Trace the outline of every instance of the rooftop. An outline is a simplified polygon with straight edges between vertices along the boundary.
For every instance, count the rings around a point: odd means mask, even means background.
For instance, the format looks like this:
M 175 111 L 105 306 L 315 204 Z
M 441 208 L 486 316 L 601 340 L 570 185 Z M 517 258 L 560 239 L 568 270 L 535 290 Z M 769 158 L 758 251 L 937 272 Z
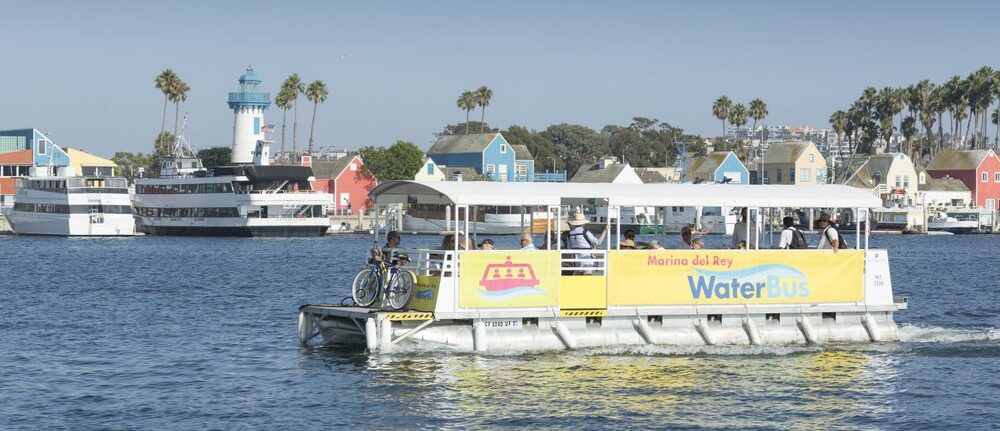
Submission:
M 448 135 L 440 136 L 438 139 L 427 152 L 428 155 L 436 154 L 457 153 L 480 153 L 484 151 L 498 134 L 498 133 L 480 134 Z
M 973 170 L 977 169 L 984 159 L 992 153 L 992 150 L 943 150 L 938 153 L 927 166 L 927 171 L 938 170 Z

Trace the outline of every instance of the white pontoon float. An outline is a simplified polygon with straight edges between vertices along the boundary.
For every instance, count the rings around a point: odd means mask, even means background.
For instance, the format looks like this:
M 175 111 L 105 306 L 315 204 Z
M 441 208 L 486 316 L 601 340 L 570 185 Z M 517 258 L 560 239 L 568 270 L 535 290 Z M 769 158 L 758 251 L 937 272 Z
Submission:
M 906 307 L 905 299 L 894 300 L 886 250 L 868 249 L 868 235 L 855 229 L 852 250 L 779 250 L 762 248 L 762 221 L 787 208 L 851 209 L 862 215 L 881 204 L 872 194 L 847 186 L 721 185 L 447 182 L 392 181 L 377 186 L 369 195 L 378 206 L 419 203 L 450 205 L 456 231 L 468 234 L 479 205 L 547 206 L 551 229 L 563 230 L 563 211 L 578 205 L 607 205 L 612 213 L 624 206 L 676 207 L 747 207 L 758 228 L 746 227 L 751 250 L 620 250 L 613 220 L 610 236 L 597 250 L 563 250 L 547 236 L 536 239 L 539 251 L 501 250 L 404 250 L 412 260 L 407 268 L 417 274 L 417 287 L 406 311 L 395 311 L 345 306 L 301 305 L 297 332 L 303 346 L 320 335 L 325 343 L 363 343 L 371 352 L 387 352 L 404 345 L 465 351 L 510 350 L 549 350 L 622 345 L 750 345 L 898 341 L 899 333 L 892 314 Z

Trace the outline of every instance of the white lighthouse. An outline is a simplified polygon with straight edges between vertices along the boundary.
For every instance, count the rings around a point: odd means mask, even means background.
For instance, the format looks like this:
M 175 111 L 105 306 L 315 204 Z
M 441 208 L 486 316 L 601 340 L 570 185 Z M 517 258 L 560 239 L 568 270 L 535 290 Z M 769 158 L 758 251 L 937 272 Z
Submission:
M 264 119 L 263 114 L 270 104 L 269 94 L 258 92 L 261 80 L 252 67 L 248 66 L 247 71 L 239 79 L 239 91 L 229 93 L 228 102 L 229 107 L 234 111 L 234 120 L 232 152 L 231 161 L 235 164 L 245 164 L 254 162 L 254 155 L 259 141 L 264 141 Z

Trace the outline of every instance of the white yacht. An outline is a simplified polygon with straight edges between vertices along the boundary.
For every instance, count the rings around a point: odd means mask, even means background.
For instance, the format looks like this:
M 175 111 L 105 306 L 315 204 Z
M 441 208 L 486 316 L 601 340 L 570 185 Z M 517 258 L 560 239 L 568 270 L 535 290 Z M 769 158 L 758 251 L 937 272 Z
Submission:
M 316 237 L 325 235 L 330 226 L 327 209 L 332 203 L 332 194 L 312 191 L 311 185 L 314 178 L 311 168 L 302 166 L 246 165 L 219 167 L 209 170 L 202 167 L 202 162 L 196 157 L 175 155 L 165 158 L 161 166 L 161 178 L 136 180 L 134 203 L 142 231 L 150 235 L 273 237 Z
M 134 203 L 142 230 L 153 235 L 212 236 L 275 236 L 279 237 L 324 236 L 331 225 L 326 211 L 333 203 L 333 194 L 316 192 L 311 187 L 315 180 L 311 166 L 269 165 L 270 142 L 266 137 L 273 126 L 265 126 L 263 113 L 270 104 L 269 94 L 260 92 L 261 79 L 251 66 L 240 78 L 238 91 L 229 93 L 228 106 L 234 113 L 231 166 L 205 169 L 183 137 L 179 136 L 173 155 L 166 157 L 160 167 L 160 178 L 136 180 Z
M 129 236 L 135 234 L 135 221 L 130 203 L 126 179 L 114 177 L 33 176 L 18 180 L 13 206 L 5 209 L 5 216 L 15 234 L 24 235 L 88 236 Z
M 956 210 L 939 212 L 928 218 L 928 231 L 949 232 L 955 234 L 973 233 L 980 230 L 980 223 L 978 211 L 969 209 L 956 209 Z

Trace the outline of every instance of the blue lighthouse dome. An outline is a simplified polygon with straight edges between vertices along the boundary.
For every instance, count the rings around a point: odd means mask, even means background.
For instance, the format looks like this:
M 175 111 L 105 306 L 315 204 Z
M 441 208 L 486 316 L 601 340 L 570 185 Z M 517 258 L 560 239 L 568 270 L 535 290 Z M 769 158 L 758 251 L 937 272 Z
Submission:
M 252 67 L 248 67 L 246 73 L 240 76 L 239 81 L 241 83 L 260 83 L 262 78 L 256 73 Z

